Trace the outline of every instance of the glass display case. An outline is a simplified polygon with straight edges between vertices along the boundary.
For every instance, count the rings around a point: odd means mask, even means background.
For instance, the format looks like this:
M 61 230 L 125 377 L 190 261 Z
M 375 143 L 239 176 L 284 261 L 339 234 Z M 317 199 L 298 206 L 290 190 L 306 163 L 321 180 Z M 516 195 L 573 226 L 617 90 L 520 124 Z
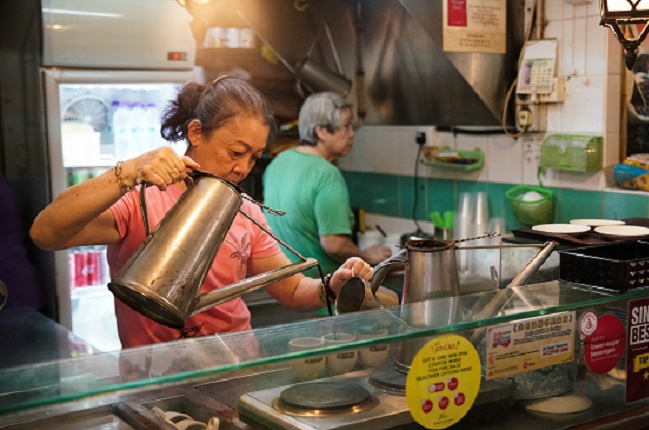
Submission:
M 255 329 L 243 332 L 184 339 L 173 342 L 15 367 L 0 370 L 0 428 L 24 428 L 26 422 L 35 428 L 87 428 L 103 424 L 107 428 L 176 428 L 171 412 L 184 414 L 208 426 L 211 418 L 220 420 L 220 429 L 287 428 L 321 429 L 332 428 L 421 428 L 413 409 L 413 401 L 427 413 L 427 404 L 412 396 L 411 387 L 437 375 L 451 390 L 453 384 L 468 385 L 475 395 L 453 396 L 450 401 L 465 406 L 452 423 L 454 428 L 542 429 L 571 427 L 588 428 L 589 423 L 641 419 L 648 404 L 642 395 L 630 396 L 626 381 L 625 348 L 605 370 L 584 359 L 593 350 L 588 338 L 587 317 L 612 315 L 626 328 L 628 304 L 649 298 L 649 289 L 639 288 L 616 294 L 592 287 L 553 281 L 522 287 L 476 293 Z M 534 367 L 533 360 L 515 360 L 512 355 L 525 355 L 525 348 L 517 347 L 507 357 L 494 355 L 494 347 L 517 342 L 516 327 L 524 328 L 531 320 L 534 329 L 562 330 L 538 337 L 560 339 L 549 348 L 544 342 L 543 351 L 549 355 L 567 353 L 561 361 L 545 361 L 551 365 Z M 438 367 L 434 376 L 425 370 L 427 359 L 419 359 L 441 339 L 452 339 L 463 353 L 476 354 L 479 364 L 472 375 L 462 373 L 469 367 L 457 357 Z M 436 402 L 442 393 L 434 382 L 429 385 L 429 398 Z M 521 367 L 514 372 L 501 366 L 511 360 Z M 513 327 L 513 331 L 494 340 L 494 330 L 504 333 Z M 440 412 L 435 403 L 431 413 Z

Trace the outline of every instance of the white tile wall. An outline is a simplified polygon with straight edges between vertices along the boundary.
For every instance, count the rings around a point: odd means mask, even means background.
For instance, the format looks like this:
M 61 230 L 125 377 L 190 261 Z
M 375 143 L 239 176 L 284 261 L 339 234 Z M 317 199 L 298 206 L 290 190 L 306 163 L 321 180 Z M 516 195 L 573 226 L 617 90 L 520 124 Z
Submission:
M 545 37 L 559 39 L 558 75 L 567 77 L 565 103 L 548 105 L 547 133 L 583 133 L 605 136 L 604 165 L 615 165 L 619 159 L 621 85 L 625 77 L 621 64 L 621 47 L 608 29 L 599 26 L 598 2 L 585 0 L 574 5 L 564 0 L 546 0 L 546 17 Z M 544 134 L 529 134 L 522 139 L 514 140 L 503 135 L 472 135 L 437 133 L 431 126 L 364 126 L 357 131 L 354 146 L 349 156 L 339 160 L 338 164 L 343 170 L 412 176 L 418 146 L 414 143 L 416 131 L 425 131 L 428 144 L 471 150 L 478 148 L 485 152 L 486 161 L 484 169 L 469 173 L 420 165 L 419 174 L 423 177 L 457 179 L 514 184 L 537 184 L 537 170 L 540 158 L 540 147 Z M 606 187 L 605 175 L 601 172 L 586 174 L 555 171 L 549 169 L 543 178 L 544 185 L 597 191 Z

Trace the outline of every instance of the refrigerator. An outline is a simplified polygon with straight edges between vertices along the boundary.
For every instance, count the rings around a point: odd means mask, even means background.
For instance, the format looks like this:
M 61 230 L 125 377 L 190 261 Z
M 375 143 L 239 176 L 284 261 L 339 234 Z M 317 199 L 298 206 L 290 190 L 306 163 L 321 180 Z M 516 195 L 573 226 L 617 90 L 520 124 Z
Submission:
M 139 0 L 135 2 L 119 0 L 42 0 L 43 49 L 42 77 L 47 127 L 47 150 L 49 158 L 49 182 L 53 198 L 67 188 L 113 168 L 116 162 L 167 144 L 159 135 L 160 114 L 183 84 L 194 79 L 195 42 L 190 29 L 191 16 L 175 0 Z M 110 276 L 106 260 L 106 246 L 83 246 L 55 252 L 55 278 L 59 322 L 99 351 L 114 351 L 121 348 L 117 333 L 113 295 L 106 289 Z M 182 143 L 173 148 L 182 154 L 186 146 Z

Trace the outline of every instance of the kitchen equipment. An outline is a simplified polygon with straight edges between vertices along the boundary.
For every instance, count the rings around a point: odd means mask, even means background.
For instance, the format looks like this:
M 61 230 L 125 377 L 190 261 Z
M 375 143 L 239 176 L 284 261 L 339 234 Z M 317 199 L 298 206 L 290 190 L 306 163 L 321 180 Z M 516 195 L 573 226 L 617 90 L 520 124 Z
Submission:
M 569 224 L 558 223 L 556 224 L 544 224 L 533 226 L 531 230 L 547 233 L 553 233 L 574 235 L 578 236 L 583 234 L 591 230 L 590 226 L 571 223 Z
M 572 219 L 569 224 L 576 224 L 589 226 L 594 228 L 594 227 L 610 225 L 624 225 L 627 223 L 623 220 L 603 219 Z
M 522 288 L 532 276 L 543 264 L 558 245 L 556 241 L 547 241 L 541 248 L 534 257 L 519 274 L 515 276 L 505 289 L 498 291 L 488 303 L 475 310 L 476 315 L 474 319 L 484 319 L 492 317 L 500 313 L 514 296 L 520 299 L 531 309 L 537 305 L 536 299 Z M 470 340 L 475 346 L 483 341 L 486 331 L 485 327 L 475 330 Z
M 375 291 L 372 290 L 371 286 L 360 277 L 352 277 L 342 286 L 336 298 L 335 305 L 336 315 L 364 310 L 375 309 L 387 306 L 399 305 L 399 298 L 395 292 L 384 287 L 380 287 Z
M 636 239 L 649 236 L 649 228 L 640 226 L 622 225 L 608 225 L 606 226 L 601 226 L 595 227 L 594 231 L 607 238 L 620 239 Z
M 260 224 L 240 208 L 242 200 L 241 190 L 235 185 L 224 179 L 207 172 L 195 171 L 187 188 L 153 233 L 148 231 L 144 184 L 140 192 L 142 215 L 147 232 L 145 240 L 108 285 L 111 292 L 120 300 L 141 314 L 162 324 L 175 328 L 182 328 L 187 317 L 310 268 L 318 264 L 315 259 L 305 259 Z M 239 212 L 298 256 L 301 261 L 275 270 L 248 278 L 237 283 L 198 295 L 200 287 L 235 217 Z
M 559 252 L 560 262 L 560 279 L 566 281 L 578 284 L 589 285 L 613 291 L 624 291 L 635 288 L 646 287 L 649 283 L 649 243 L 642 241 L 637 241 L 571 249 Z
M 33 192 L 34 205 L 42 207 L 70 186 L 109 170 L 116 165 L 115 148 L 130 135 L 137 144 L 128 148 L 158 145 L 162 140 L 158 127 L 145 130 L 141 120 L 136 130 L 128 127 L 128 133 L 112 124 L 113 113 L 120 107 L 154 104 L 159 109 L 173 99 L 183 84 L 201 78 L 195 74 L 196 44 L 190 28 L 192 16 L 176 2 L 112 0 L 41 0 L 34 11 L 35 32 L 40 34 L 43 40 L 40 64 L 40 77 L 33 80 L 42 84 L 33 88 L 35 99 L 43 101 L 43 137 L 39 139 L 37 159 L 44 161 L 32 183 L 43 192 Z M 109 277 L 105 245 L 84 248 L 77 247 L 54 252 L 43 279 L 47 302 L 52 304 L 58 322 L 101 351 L 113 351 L 121 348 L 114 309 L 115 298 L 106 285 Z M 90 127 L 91 133 L 68 133 L 72 121 Z M 170 143 L 184 152 L 186 142 Z M 102 272 L 97 273 L 97 259 Z
M 282 63 L 296 78 L 295 90 L 300 97 L 306 97 L 304 90 L 306 88 L 311 93 L 327 91 L 332 91 L 345 96 L 349 93 L 352 84 L 350 80 L 346 78 L 340 61 L 338 52 L 333 40 L 330 29 L 327 24 L 323 21 L 321 26 L 305 56 L 293 66 L 263 37 L 239 9 L 235 12 L 246 24 L 264 43 L 277 57 Z M 335 72 L 311 58 L 317 42 L 323 30 L 327 33 L 337 71 Z
M 455 241 L 417 240 L 406 241 L 405 247 L 407 253 L 402 300 L 403 304 L 412 303 L 434 298 L 460 295 L 457 265 L 455 257 Z
M 302 88 L 305 87 L 312 93 L 327 91 L 331 91 L 345 96 L 350 92 L 352 84 L 350 80 L 346 78 L 340 60 L 339 55 L 330 30 L 326 22 L 322 21 L 320 28 L 306 54 L 297 64 L 295 68 L 296 82 L 296 90 L 299 95 L 304 98 L 306 96 Z M 330 45 L 337 72 L 332 71 L 322 64 L 310 58 L 324 29 Z
M 520 185 L 511 188 L 506 192 L 506 196 L 516 219 L 528 225 L 536 225 L 550 223 L 553 218 L 553 192 L 543 187 L 524 185 Z

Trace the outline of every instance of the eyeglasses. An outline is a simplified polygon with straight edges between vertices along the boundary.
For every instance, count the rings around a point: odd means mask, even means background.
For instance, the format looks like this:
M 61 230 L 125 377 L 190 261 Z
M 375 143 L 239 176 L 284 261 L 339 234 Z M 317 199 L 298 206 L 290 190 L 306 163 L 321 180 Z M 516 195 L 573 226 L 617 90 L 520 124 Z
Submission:
M 341 125 L 341 126 L 337 128 L 337 130 L 341 130 L 346 133 L 349 133 L 355 130 L 354 125 L 352 123 L 345 125 Z

